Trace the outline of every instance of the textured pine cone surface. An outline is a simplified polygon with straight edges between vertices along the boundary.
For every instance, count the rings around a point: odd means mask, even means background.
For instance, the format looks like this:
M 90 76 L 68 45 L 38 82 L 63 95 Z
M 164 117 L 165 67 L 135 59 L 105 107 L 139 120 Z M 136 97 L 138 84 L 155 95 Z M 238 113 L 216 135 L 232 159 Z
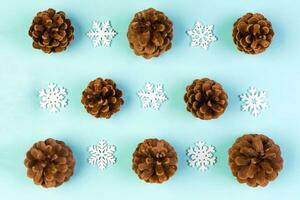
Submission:
M 271 22 L 266 19 L 263 15 L 258 13 L 254 14 L 248 13 L 237 20 L 234 24 L 233 32 L 232 37 L 233 35 L 234 42 L 239 50 L 249 54 L 258 54 L 264 52 L 271 44 L 274 33 Z
M 41 49 L 45 53 L 57 52 L 61 52 L 65 50 L 70 43 L 74 38 L 74 29 L 72 25 L 70 20 L 66 18 L 65 13 L 61 11 L 57 13 L 54 9 L 50 9 L 37 13 L 32 22 L 29 32 L 30 37 L 32 37 L 33 41 L 33 47 L 37 49 Z
M 199 79 L 194 80 L 192 84 L 186 87 L 186 94 L 184 95 L 184 99 L 187 104 L 187 111 L 191 112 L 194 116 L 203 120 L 208 120 L 215 119 L 222 115 L 225 111 L 228 104 L 228 97 L 226 93 L 220 84 L 214 81 L 207 78 Z
M 73 156 L 72 150 L 67 146 L 66 146 L 64 142 L 52 139 L 46 139 L 48 140 L 38 142 L 33 145 L 27 153 L 24 163 L 27 169 L 27 177 L 32 178 L 35 184 L 40 185 L 46 188 L 55 187 L 59 186 L 70 179 L 73 174 L 75 164 L 75 160 Z
M 112 80 L 111 79 L 107 79 L 97 78 L 89 83 L 87 87 L 82 93 L 82 97 L 81 101 L 82 103 L 85 107 L 86 111 L 97 118 L 105 118 L 109 119 L 113 114 L 119 111 L 124 102 L 122 98 L 122 91 L 120 90 L 116 87 L 116 83 Z
M 148 9 L 144 10 L 135 14 L 134 18 L 131 22 L 129 26 L 127 35 L 130 45 L 130 47 L 134 50 L 135 54 L 139 56 L 143 56 L 144 58 L 149 59 L 153 57 L 157 57 L 164 52 L 170 49 L 172 45 L 173 31 L 173 24 L 164 13 L 151 8 Z
M 135 171 L 139 178 L 149 183 L 162 183 L 166 181 L 175 174 L 177 168 L 177 164 L 178 160 L 176 151 L 174 149 L 169 143 L 164 140 L 154 139 L 146 139 L 144 142 L 139 144 L 133 154 L 132 165 L 133 170 Z
M 233 174 L 237 179 L 241 183 L 247 183 L 250 187 L 265 186 L 270 182 L 277 178 L 279 171 L 281 171 L 283 167 L 283 160 L 281 154 L 280 147 L 273 142 L 273 140 L 264 135 L 258 134 L 247 134 L 238 138 L 229 150 L 229 164 Z

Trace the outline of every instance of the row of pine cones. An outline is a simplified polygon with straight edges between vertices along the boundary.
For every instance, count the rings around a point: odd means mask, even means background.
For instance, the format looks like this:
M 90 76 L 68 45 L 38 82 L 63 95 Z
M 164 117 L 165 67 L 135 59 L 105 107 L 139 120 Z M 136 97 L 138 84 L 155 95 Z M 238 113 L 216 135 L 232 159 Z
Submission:
M 184 99 L 187 105 L 187 110 L 193 114 L 194 116 L 203 120 L 208 120 L 215 119 L 221 116 L 225 111 L 227 107 L 228 103 L 228 98 L 227 94 L 219 83 L 216 82 L 207 78 L 193 80 L 192 85 L 187 86 L 185 96 L 184 94 Z M 124 103 L 124 100 L 122 98 L 122 91 L 118 89 L 116 84 L 112 79 L 107 79 L 97 78 L 89 83 L 85 90 L 82 93 L 82 97 L 81 102 L 84 106 L 87 112 L 97 118 L 104 118 L 109 119 L 114 114 L 120 111 L 121 107 Z
M 163 12 L 150 8 L 136 13 L 128 28 L 127 36 L 130 46 L 136 55 L 141 56 L 147 59 L 160 56 L 163 53 L 167 51 L 172 47 L 173 31 L 173 24 Z M 34 18 L 28 33 L 33 40 L 33 48 L 40 49 L 46 53 L 57 52 L 61 52 L 65 50 L 74 39 L 74 28 L 71 22 L 62 11 L 58 12 L 51 8 L 45 11 L 39 12 Z M 274 33 L 271 22 L 266 19 L 262 14 L 257 14 L 248 13 L 240 18 L 234 23 L 233 32 L 232 34 L 234 42 L 239 50 L 249 54 L 256 54 L 261 53 L 267 49 L 271 44 Z
M 273 142 L 273 140 L 262 134 L 247 134 L 238 138 L 229 150 L 229 165 L 233 174 L 240 183 L 245 183 L 252 187 L 265 186 L 271 181 L 275 180 L 283 167 L 283 160 L 281 156 L 281 151 L 279 146 Z M 46 139 L 48 140 L 36 142 L 28 151 L 24 163 L 27 169 L 27 176 L 32 179 L 36 185 L 40 185 L 46 188 L 57 187 L 69 180 L 74 173 L 75 161 L 72 151 L 64 142 L 53 139 Z M 147 139 L 138 145 L 133 154 L 132 163 L 132 169 L 138 176 L 142 180 L 149 183 L 162 183 L 169 180 L 177 171 L 178 158 L 175 150 L 167 141 L 159 139 Z

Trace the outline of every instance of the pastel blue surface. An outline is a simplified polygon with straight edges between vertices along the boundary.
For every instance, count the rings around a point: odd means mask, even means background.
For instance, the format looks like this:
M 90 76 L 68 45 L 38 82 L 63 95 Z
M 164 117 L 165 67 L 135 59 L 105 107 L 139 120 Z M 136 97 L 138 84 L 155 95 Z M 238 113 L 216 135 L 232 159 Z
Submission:
M 88 1 L 60 0 L 43 1 L 39 0 L 11 1 L 1 0 L 0 41 L 0 89 L 1 93 L 0 104 L 0 189 L 1 199 L 42 199 L 46 200 L 61 199 L 67 200 L 82 199 L 141 199 L 145 200 L 162 199 L 211 199 L 252 200 L 256 198 L 277 200 L 286 199 L 292 200 L 299 199 L 300 172 L 299 168 L 300 158 L 299 141 L 300 137 L 299 118 L 299 86 L 300 82 L 299 53 L 300 38 L 299 1 L 293 0 L 247 0 L 192 0 L 186 1 L 178 0 L 168 1 L 154 0 L 150 1 L 144 0 L 134 1 L 124 0 L 114 1 L 92 0 Z M 252 188 L 239 184 L 231 174 L 228 164 L 227 151 L 237 137 L 245 133 L 264 133 L 274 139 L 281 147 L 284 160 L 284 168 L 277 180 L 265 188 Z M 26 152 L 34 142 L 48 138 L 52 137 L 64 141 L 73 149 L 77 162 L 75 173 L 69 182 L 58 188 L 46 190 L 33 184 L 26 176 L 26 170 L 23 164 Z M 135 56 L 129 47 L 126 35 L 128 25 L 135 12 L 152 6 L 164 12 L 174 22 L 174 37 L 172 49 L 158 58 L 149 60 Z M 165 138 L 174 146 L 180 156 L 178 170 L 174 177 L 164 184 L 160 185 L 147 184 L 139 180 L 131 168 L 131 156 L 137 144 L 149 137 Z M 74 24 L 76 31 L 76 39 L 64 53 L 48 55 L 32 48 L 28 30 L 35 13 L 50 7 L 64 11 Z M 229 94 L 229 105 L 225 114 L 218 120 L 202 121 L 193 117 L 190 113 L 186 112 L 183 97 L 186 85 L 191 83 L 194 78 L 209 77 L 221 83 Z M 247 12 L 261 12 L 272 22 L 276 33 L 272 45 L 265 53 L 255 56 L 240 53 L 233 44 L 231 36 L 232 26 L 235 20 Z M 125 104 L 120 112 L 109 120 L 97 119 L 87 114 L 80 102 L 82 91 L 90 81 L 100 76 L 114 79 L 124 92 Z M 191 143 L 202 140 L 217 147 L 218 163 L 204 174 L 186 166 L 185 151 Z M 50 114 L 39 108 L 38 91 L 50 82 L 54 82 L 68 89 L 70 102 L 68 107 L 57 114 Z M 117 146 L 117 164 L 103 172 L 87 163 L 89 145 L 96 143 L 100 139 L 105 139 Z M 250 85 L 267 91 L 270 108 L 255 118 L 248 113 L 240 112 L 239 94 L 247 90 Z M 160 111 L 143 110 L 135 93 L 142 88 L 147 81 L 164 84 L 169 100 L 162 106 Z M 113 26 L 118 33 L 110 48 L 93 48 L 92 43 L 86 36 L 93 20 L 111 20 Z M 215 33 L 219 40 L 211 44 L 208 51 L 189 47 L 190 38 L 184 32 L 193 27 L 196 20 L 215 25 Z

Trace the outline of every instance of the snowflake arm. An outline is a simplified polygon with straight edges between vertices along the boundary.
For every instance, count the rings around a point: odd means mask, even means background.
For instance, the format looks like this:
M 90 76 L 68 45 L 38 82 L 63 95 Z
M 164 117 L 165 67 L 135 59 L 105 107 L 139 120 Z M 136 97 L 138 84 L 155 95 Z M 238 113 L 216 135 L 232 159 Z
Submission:
M 201 47 L 205 50 L 208 50 L 209 44 L 212 42 L 217 41 L 217 37 L 213 34 L 214 26 L 212 25 L 204 25 L 199 21 L 198 20 L 195 24 L 195 25 L 194 29 L 188 30 L 187 33 L 191 38 L 192 39 L 191 46 L 192 47 L 200 46 Z
M 193 168 L 195 168 L 201 171 L 205 171 L 209 169 L 208 168 L 216 163 L 216 158 L 214 155 L 215 151 L 215 147 L 211 145 L 207 146 L 206 144 L 205 146 L 205 142 L 198 142 L 193 146 L 189 147 L 187 150 L 188 161 L 188 165 Z
M 100 46 L 107 47 L 111 46 L 111 42 L 113 38 L 117 35 L 117 33 L 112 27 L 109 20 L 102 23 L 97 22 L 99 21 L 94 21 L 92 27 L 92 28 L 87 34 L 87 35 L 93 42 L 93 46 L 96 47 Z
M 93 145 L 89 147 L 89 150 L 90 156 L 88 160 L 89 164 L 93 165 L 97 165 L 100 170 L 104 170 L 105 169 L 111 164 L 115 164 L 116 162 L 116 158 L 114 155 L 116 148 L 114 145 L 110 145 L 104 140 L 100 140 L 97 145 Z
M 68 99 L 66 98 L 67 92 L 67 91 L 65 88 L 59 87 L 55 84 L 54 83 L 50 83 L 47 89 L 41 89 L 39 92 L 40 101 L 40 105 L 42 109 L 48 110 L 53 113 L 56 112 L 57 112 L 61 109 L 60 108 L 66 107 L 68 103 Z
M 163 85 L 160 84 L 156 85 L 149 83 L 147 83 L 144 90 L 141 90 L 137 93 L 142 103 L 143 108 L 151 108 L 155 110 L 159 110 L 161 104 L 167 100 L 167 97 L 164 92 Z
M 264 91 L 259 91 L 254 87 L 250 87 L 246 93 L 239 95 L 239 97 L 242 103 L 241 110 L 245 112 L 250 112 L 253 116 L 257 117 L 261 112 L 263 110 L 268 108 L 268 104 L 266 100 L 267 96 L 267 93 Z

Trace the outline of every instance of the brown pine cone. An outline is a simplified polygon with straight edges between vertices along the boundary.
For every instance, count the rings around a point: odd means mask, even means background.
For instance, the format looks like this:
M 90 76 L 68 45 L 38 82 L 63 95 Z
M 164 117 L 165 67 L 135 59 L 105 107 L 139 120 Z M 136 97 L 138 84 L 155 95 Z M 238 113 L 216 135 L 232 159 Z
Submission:
M 237 20 L 234 24 L 233 32 L 232 37 L 233 35 L 234 42 L 239 50 L 244 52 L 248 54 L 258 54 L 264 52 L 271 44 L 274 33 L 271 22 L 266 19 L 263 15 L 258 13 L 254 14 L 248 13 Z
M 27 153 L 24 163 L 27 168 L 27 177 L 32 178 L 35 184 L 40 185 L 46 188 L 57 187 L 69 180 L 69 179 L 73 174 L 75 164 L 75 160 L 73 156 L 72 150 L 67 146 L 66 146 L 64 142 L 52 139 L 46 139 L 48 140 L 36 142 Z
M 111 79 L 107 79 L 97 78 L 89 83 L 87 87 L 82 93 L 82 97 L 81 102 L 85 107 L 87 112 L 96 117 L 97 118 L 105 118 L 109 119 L 113 114 L 119 111 L 124 102 L 122 98 L 121 99 L 122 94 L 122 91 L 121 91 L 116 87 L 116 83 L 112 80 Z
M 250 187 L 265 186 L 270 182 L 277 178 L 279 171 L 281 171 L 283 167 L 283 160 L 281 154 L 280 147 L 273 142 L 273 140 L 264 135 L 258 134 L 247 134 L 238 138 L 229 150 L 229 164 L 233 175 L 237 177 L 237 180 L 241 183 L 247 183 Z
M 133 170 L 135 171 L 139 178 L 149 183 L 161 183 L 168 180 L 172 176 L 174 175 L 177 169 L 177 161 L 178 161 L 176 152 L 170 144 L 164 140 L 154 139 L 146 139 L 144 142 L 139 144 L 133 154 L 132 165 Z
M 37 49 L 41 49 L 45 53 L 57 52 L 61 52 L 65 50 L 70 43 L 74 38 L 74 29 L 72 25 L 70 20 L 66 18 L 65 13 L 61 11 L 57 13 L 54 9 L 50 9 L 37 13 L 33 20 L 29 31 L 29 35 L 33 40 L 33 47 Z
M 226 93 L 220 84 L 214 81 L 207 78 L 199 79 L 194 80 L 192 84 L 186 87 L 186 94 L 184 95 L 184 99 L 187 104 L 187 111 L 191 112 L 194 116 L 199 118 L 203 120 L 208 120 L 215 119 L 222 115 L 225 111 L 228 104 L 228 97 Z
M 134 18 L 131 22 L 129 26 L 127 36 L 131 47 L 134 51 L 136 55 L 141 56 L 147 59 L 154 57 L 158 57 L 162 53 L 170 49 L 172 45 L 171 43 L 173 36 L 173 24 L 164 13 L 151 8 L 148 9 L 144 10 L 135 14 Z

